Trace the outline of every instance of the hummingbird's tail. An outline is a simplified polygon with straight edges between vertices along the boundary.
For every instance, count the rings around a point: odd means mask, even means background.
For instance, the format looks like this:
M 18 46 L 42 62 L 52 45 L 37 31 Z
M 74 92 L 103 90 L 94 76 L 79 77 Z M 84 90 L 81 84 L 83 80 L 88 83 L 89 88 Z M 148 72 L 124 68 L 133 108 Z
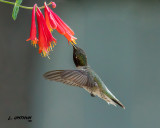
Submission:
M 115 99 L 111 99 L 111 100 L 124 109 L 125 109 L 125 107 L 120 101 Z
M 124 109 L 125 109 L 125 107 L 113 94 L 109 91 L 107 87 L 106 86 L 106 91 L 104 92 L 107 98 L 106 97 L 108 103 L 109 102 L 111 104 L 116 105 L 114 106 L 118 105 Z

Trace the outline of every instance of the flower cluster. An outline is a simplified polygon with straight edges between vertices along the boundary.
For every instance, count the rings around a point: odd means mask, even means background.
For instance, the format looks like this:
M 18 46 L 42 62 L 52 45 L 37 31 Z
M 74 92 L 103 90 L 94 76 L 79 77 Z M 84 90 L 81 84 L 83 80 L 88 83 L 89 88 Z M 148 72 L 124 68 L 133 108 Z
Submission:
M 52 36 L 51 32 L 55 29 L 61 34 L 65 36 L 69 42 L 73 45 L 77 43 L 74 41 L 78 38 L 74 37 L 74 32 L 59 16 L 48 7 L 46 3 L 44 3 L 45 8 L 44 9 L 44 17 L 43 15 L 40 9 L 40 7 L 39 9 L 36 3 L 34 6 L 32 12 L 32 16 L 31 27 L 29 40 L 28 38 L 27 41 L 31 40 L 31 42 L 35 48 L 37 43 L 39 47 L 39 53 L 41 53 L 41 55 L 45 57 L 49 55 L 49 51 L 51 51 L 54 46 L 57 42 L 55 38 Z M 35 14 L 36 14 L 38 26 L 38 39 L 36 38 L 37 34 L 35 18 Z M 56 6 L 57 5 L 53 2 L 50 3 L 52 3 L 52 7 L 55 8 Z

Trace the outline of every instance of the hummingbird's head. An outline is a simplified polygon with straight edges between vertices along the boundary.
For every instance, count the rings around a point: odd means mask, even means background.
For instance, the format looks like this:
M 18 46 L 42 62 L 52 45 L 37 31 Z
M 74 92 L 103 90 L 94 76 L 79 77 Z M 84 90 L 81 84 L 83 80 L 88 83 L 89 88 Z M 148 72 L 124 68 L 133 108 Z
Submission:
M 80 48 L 74 45 L 73 48 L 73 59 L 76 66 L 76 67 L 81 66 L 87 66 L 87 57 L 84 51 Z

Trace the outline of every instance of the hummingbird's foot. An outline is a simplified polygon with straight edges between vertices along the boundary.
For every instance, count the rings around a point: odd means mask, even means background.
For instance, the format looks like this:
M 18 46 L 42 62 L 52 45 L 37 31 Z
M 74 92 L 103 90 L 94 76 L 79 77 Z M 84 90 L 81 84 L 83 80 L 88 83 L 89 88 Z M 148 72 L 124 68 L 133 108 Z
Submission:
M 91 97 L 95 97 L 95 95 L 91 93 L 90 92 Z

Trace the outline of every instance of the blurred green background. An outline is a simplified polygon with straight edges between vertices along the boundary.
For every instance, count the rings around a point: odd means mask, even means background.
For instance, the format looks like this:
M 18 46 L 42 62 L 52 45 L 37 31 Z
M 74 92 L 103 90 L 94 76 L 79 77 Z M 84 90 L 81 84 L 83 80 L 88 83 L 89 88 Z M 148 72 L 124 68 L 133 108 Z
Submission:
M 72 58 L 72 46 L 67 44 L 67 40 L 56 32 L 53 33 L 54 37 L 59 41 L 50 56 L 51 59 L 43 58 L 38 54 L 38 49 L 33 48 L 30 43 L 25 41 L 29 36 L 31 20 L 31 10 L 20 9 L 17 20 L 14 22 L 11 17 L 12 5 L 8 5 L 0 3 L 0 78 L 0 127 L 5 128 L 91 128 L 160 128 L 160 104 L 159 100 L 160 96 L 159 89 L 160 91 L 160 0 L 154 0 L 104 0 L 56 0 L 57 6 L 54 10 L 75 32 L 75 36 L 78 38 L 77 42 L 79 47 L 84 49 L 88 57 L 88 63 L 97 73 L 102 79 L 107 86 L 125 106 L 126 110 L 109 105 L 104 101 L 97 97 L 93 98 L 84 89 L 64 85 L 64 84 L 48 81 L 41 76 L 49 70 L 64 69 L 75 69 Z M 8 116 L 20 116 L 32 116 L 32 122 L 17 120 L 8 121 Z M 43 4 L 44 0 L 24 0 L 22 5 L 32 6 L 36 1 L 40 7 Z

